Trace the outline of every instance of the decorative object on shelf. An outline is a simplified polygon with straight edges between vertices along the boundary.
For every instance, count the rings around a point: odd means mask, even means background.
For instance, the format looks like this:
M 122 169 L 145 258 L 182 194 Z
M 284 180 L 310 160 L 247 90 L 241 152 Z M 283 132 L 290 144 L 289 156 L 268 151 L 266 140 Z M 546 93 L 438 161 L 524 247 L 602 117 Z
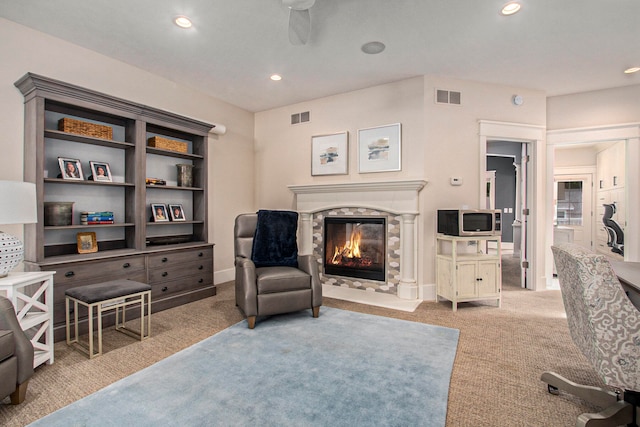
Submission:
M 58 157 L 58 161 L 61 174 L 58 176 L 64 179 L 75 180 L 83 180 L 83 175 L 82 168 L 80 160 L 76 159 L 66 158 L 62 157 Z
M 114 224 L 114 213 L 111 211 L 94 212 L 92 211 L 83 211 L 80 215 L 80 224 L 84 225 Z
M 399 123 L 364 129 L 358 130 L 358 157 L 359 173 L 394 171 L 401 171 L 401 125 Z
M 109 164 L 105 162 L 89 161 L 90 164 L 92 175 L 90 178 L 94 181 L 108 182 L 112 182 L 112 177 Z
M 193 187 L 193 164 L 176 164 L 177 170 L 177 185 L 181 187 Z
M 152 217 L 153 217 L 154 222 L 162 222 L 169 221 L 169 218 L 167 213 L 166 206 L 165 204 L 151 204 Z
M 188 153 L 188 145 L 186 142 L 178 141 L 158 136 L 155 136 L 148 139 L 148 146 L 161 149 L 178 152 L 184 153 Z
M 340 133 L 312 136 L 312 148 L 311 171 L 312 176 L 348 174 L 348 132 L 340 132 Z
M 13 224 L 22 224 L 37 223 L 36 189 L 35 184 L 26 182 L 12 181 L 0 181 L 0 199 L 5 203 L 4 208 L 0 210 L 0 224 L 6 225 Z M 21 240 L 16 237 L 4 232 L 0 231 L 0 277 L 4 277 L 23 260 L 24 253 L 24 246 Z
M 184 221 L 186 220 L 183 208 L 181 204 L 169 204 L 168 207 L 170 214 L 171 221 Z
M 98 251 L 97 240 L 95 232 L 81 232 L 77 234 L 77 249 L 78 253 L 82 254 L 87 253 L 93 253 Z
M 44 202 L 44 226 L 67 226 L 72 225 L 72 218 L 74 202 Z
M 166 185 L 166 181 L 162 179 L 158 178 L 146 178 L 145 181 L 146 185 L 157 185 L 164 186 Z
M 63 118 L 58 121 L 58 128 L 60 131 L 98 138 L 112 140 L 113 138 L 113 129 L 109 126 L 86 122 L 69 118 Z

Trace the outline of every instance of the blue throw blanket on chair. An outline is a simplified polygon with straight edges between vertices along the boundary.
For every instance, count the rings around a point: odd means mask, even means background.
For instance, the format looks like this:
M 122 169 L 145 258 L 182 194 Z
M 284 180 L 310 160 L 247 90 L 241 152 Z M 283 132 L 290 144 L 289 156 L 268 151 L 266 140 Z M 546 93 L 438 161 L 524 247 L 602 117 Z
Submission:
M 253 239 L 252 260 L 257 267 L 278 266 L 285 266 L 298 267 L 297 259 L 298 253 L 296 236 L 298 220 L 298 213 L 290 211 L 264 210 L 259 210 L 258 213 L 256 231 Z

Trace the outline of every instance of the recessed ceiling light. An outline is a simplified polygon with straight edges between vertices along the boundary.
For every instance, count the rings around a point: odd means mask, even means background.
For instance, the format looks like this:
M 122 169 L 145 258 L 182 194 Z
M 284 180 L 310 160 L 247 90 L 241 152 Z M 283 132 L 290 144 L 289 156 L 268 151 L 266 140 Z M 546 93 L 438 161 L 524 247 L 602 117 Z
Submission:
M 374 41 L 363 44 L 361 47 L 361 49 L 364 53 L 369 54 L 378 54 L 385 50 L 386 46 L 381 42 L 377 41 Z
M 174 19 L 174 23 L 180 27 L 186 29 L 192 27 L 192 23 L 190 19 L 186 16 L 180 15 L 181 16 L 176 16 Z
M 502 15 L 507 16 L 512 15 L 518 12 L 521 8 L 521 4 L 517 1 L 510 1 L 503 6 L 500 12 Z
M 282 80 L 282 76 L 278 74 L 274 74 L 270 76 L 270 79 L 274 81 L 278 81 Z
M 639 71 L 640 71 L 640 67 L 632 67 L 627 69 L 623 72 L 626 74 L 630 74 L 635 73 Z

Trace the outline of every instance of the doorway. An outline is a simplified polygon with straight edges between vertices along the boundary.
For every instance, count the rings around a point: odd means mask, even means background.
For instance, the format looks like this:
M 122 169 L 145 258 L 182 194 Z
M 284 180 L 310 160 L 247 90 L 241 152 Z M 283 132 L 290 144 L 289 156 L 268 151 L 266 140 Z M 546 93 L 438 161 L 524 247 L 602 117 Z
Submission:
M 523 288 L 528 288 L 527 281 L 528 266 L 527 255 L 527 228 L 526 223 L 528 215 L 527 183 L 528 144 L 520 141 L 510 141 L 492 140 L 487 142 L 486 153 L 486 160 L 487 176 L 493 178 L 494 187 L 490 197 L 493 197 L 492 206 L 501 211 L 502 219 L 502 248 L 507 249 L 503 253 L 503 267 L 509 266 L 511 268 L 503 268 L 503 278 L 506 274 L 515 275 L 519 277 L 509 277 L 508 283 L 518 283 Z

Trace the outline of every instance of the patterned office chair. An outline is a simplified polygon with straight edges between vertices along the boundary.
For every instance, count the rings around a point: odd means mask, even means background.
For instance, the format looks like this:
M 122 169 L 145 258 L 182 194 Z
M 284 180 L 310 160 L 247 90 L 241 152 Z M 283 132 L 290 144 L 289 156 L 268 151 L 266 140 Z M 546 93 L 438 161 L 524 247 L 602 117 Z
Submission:
M 576 384 L 552 372 L 544 372 L 541 378 L 548 386 L 548 391 L 556 395 L 559 389 L 575 395 L 605 410 L 594 414 L 588 413 L 579 416 L 577 426 L 617 426 L 622 425 L 637 426 L 637 413 L 640 402 L 640 312 L 629 300 L 605 256 L 595 254 L 575 244 L 565 243 L 552 247 L 570 332 L 572 339 L 607 385 L 619 389 L 619 394 L 604 389 Z

